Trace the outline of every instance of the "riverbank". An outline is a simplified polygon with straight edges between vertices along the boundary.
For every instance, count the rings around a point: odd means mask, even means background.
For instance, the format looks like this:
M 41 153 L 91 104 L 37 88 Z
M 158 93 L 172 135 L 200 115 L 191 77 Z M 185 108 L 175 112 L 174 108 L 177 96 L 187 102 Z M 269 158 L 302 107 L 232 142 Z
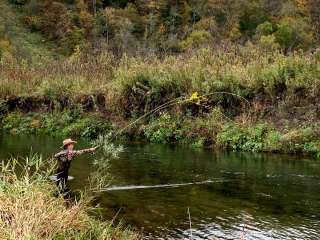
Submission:
M 317 123 L 293 127 L 288 124 L 285 128 L 281 128 L 273 123 L 260 121 L 256 123 L 239 119 L 232 120 L 228 118 L 217 108 L 209 114 L 201 117 L 181 116 L 166 112 L 137 121 L 137 119 L 128 119 L 112 116 L 108 116 L 100 112 L 83 112 L 82 108 L 77 107 L 59 112 L 34 112 L 24 113 L 15 111 L 2 116 L 1 123 L 1 129 L 12 134 L 41 134 L 66 137 L 70 136 L 91 139 L 95 139 L 98 135 L 112 133 L 114 139 L 119 138 L 123 138 L 147 141 L 155 143 L 184 144 L 194 147 L 199 147 L 222 148 L 235 151 L 266 152 L 301 154 L 311 155 L 317 158 L 320 157 L 319 124 Z
M 45 160 L 35 154 L 26 158 L 24 162 L 12 158 L 7 164 L 3 162 L 0 167 L 1 171 L 0 180 L 0 239 L 33 239 L 37 240 L 46 239 L 79 239 L 102 240 L 100 239 L 135 240 L 140 239 L 138 235 L 131 231 L 120 226 L 116 226 L 111 222 L 102 221 L 92 216 L 93 209 L 90 203 L 90 197 L 86 194 L 79 194 L 76 200 L 67 199 L 62 195 L 58 195 L 57 186 L 48 180 L 54 164 L 48 165 L 49 160 Z M 19 168 L 19 174 L 16 173 Z
M 249 44 L 245 46 L 225 46 L 214 51 L 206 48 L 179 55 L 162 57 L 156 56 L 116 57 L 112 55 L 86 56 L 82 54 L 76 55 L 64 60 L 46 61 L 30 64 L 12 59 L 4 59 L 0 65 L 0 96 L 1 128 L 12 133 L 43 133 L 53 135 L 77 136 L 93 138 L 100 132 L 112 131 L 118 136 L 143 139 L 151 142 L 166 143 L 180 143 L 189 145 L 231 149 L 236 151 L 275 152 L 320 155 L 320 102 L 319 95 L 320 63 L 319 52 L 309 53 L 296 52 L 286 55 L 278 51 L 263 49 L 257 45 Z

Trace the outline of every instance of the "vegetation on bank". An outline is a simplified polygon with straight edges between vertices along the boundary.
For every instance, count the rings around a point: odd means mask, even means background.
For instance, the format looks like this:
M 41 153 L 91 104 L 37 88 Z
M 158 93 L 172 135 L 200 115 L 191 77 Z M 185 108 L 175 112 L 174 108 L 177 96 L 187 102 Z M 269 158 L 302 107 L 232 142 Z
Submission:
M 126 229 L 119 226 L 115 226 L 109 222 L 104 222 L 93 217 L 89 214 L 93 210 L 90 204 L 89 198 L 82 194 L 77 200 L 66 200 L 63 195 L 57 195 L 58 190 L 55 184 L 49 181 L 48 177 L 50 176 L 54 164 L 48 165 L 48 160 L 44 161 L 40 156 L 34 155 L 26 158 L 24 162 L 16 159 L 12 159 L 6 163 L 2 162 L 0 166 L 1 173 L 0 178 L 0 239 L 24 240 L 27 239 L 38 240 L 47 239 L 58 240 L 62 239 L 105 240 L 117 239 L 129 240 L 140 239 L 138 235 Z
M 180 55 L 160 57 L 153 55 L 141 57 L 132 57 L 124 56 L 119 59 L 111 54 L 104 54 L 97 56 L 93 56 L 81 54 L 63 60 L 35 62 L 31 64 L 11 58 L 6 58 L 0 61 L 0 96 L 4 98 L 11 96 L 28 96 L 32 95 L 49 97 L 66 96 L 76 97 L 86 94 L 102 93 L 108 97 L 108 103 L 110 107 L 122 104 L 121 100 L 125 99 L 134 100 L 143 105 L 146 101 L 160 103 L 172 98 L 190 94 L 194 92 L 201 94 L 213 94 L 217 91 L 227 91 L 250 99 L 257 95 L 263 96 L 268 100 L 275 100 L 279 96 L 296 96 L 317 97 L 319 92 L 320 66 L 320 52 L 309 53 L 297 52 L 287 55 L 278 51 L 270 51 L 262 46 L 249 44 L 245 46 L 228 45 L 217 49 L 204 48 Z
M 250 44 L 245 46 L 230 45 L 224 49 L 215 50 L 204 48 L 182 55 L 159 57 L 155 56 L 133 57 L 123 56 L 120 60 L 112 55 L 101 55 L 95 57 L 79 54 L 64 60 L 27 65 L 12 59 L 4 59 L 0 64 L 1 97 L 0 108 L 2 115 L 2 128 L 13 133 L 38 133 L 71 135 L 93 138 L 100 132 L 118 131 L 127 124 L 157 108 L 159 110 L 126 129 L 123 134 L 145 139 L 152 142 L 171 143 L 185 143 L 197 146 L 212 146 L 244 151 L 262 151 L 319 154 L 319 129 L 320 57 L 319 52 L 310 53 L 298 52 L 287 54 Z
M 263 121 L 255 122 L 251 122 L 247 119 L 232 120 L 226 117 L 219 108 L 215 108 L 214 110 L 207 114 L 197 117 L 173 114 L 167 111 L 155 116 L 148 117 L 127 128 L 128 125 L 120 124 L 111 120 L 106 120 L 103 115 L 99 116 L 83 113 L 74 113 L 79 110 L 68 110 L 63 112 L 49 113 L 33 113 L 25 114 L 17 112 L 13 112 L 4 116 L 1 121 L 1 126 L 3 130 L 11 132 L 13 134 L 36 134 L 57 135 L 81 137 L 91 139 L 95 139 L 101 134 L 109 134 L 114 137 L 126 137 L 149 141 L 155 143 L 173 143 L 186 144 L 195 147 L 199 147 L 208 146 L 216 148 L 222 148 L 237 151 L 291 153 L 312 155 L 319 159 L 320 155 L 320 126 L 318 122 L 307 126 L 293 127 L 289 125 L 283 128 L 279 128 L 274 124 Z M 134 122 L 133 118 L 130 123 Z

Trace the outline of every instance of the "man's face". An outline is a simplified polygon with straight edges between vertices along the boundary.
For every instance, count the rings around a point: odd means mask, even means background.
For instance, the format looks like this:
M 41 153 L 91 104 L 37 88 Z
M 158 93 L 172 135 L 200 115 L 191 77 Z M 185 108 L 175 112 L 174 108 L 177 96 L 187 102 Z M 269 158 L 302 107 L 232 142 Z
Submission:
M 74 144 L 69 144 L 67 147 L 67 149 L 71 151 L 72 150 L 74 149 Z

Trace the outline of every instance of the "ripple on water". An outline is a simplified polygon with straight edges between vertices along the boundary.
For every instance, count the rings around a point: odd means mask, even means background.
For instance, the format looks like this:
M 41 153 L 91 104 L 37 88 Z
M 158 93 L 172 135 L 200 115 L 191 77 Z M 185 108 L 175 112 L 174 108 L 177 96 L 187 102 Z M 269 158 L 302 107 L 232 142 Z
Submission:
M 316 230 L 319 226 L 319 222 L 315 221 L 303 225 L 291 227 L 289 226 L 282 226 L 276 219 L 270 218 L 259 219 L 243 212 L 236 217 L 224 217 L 218 216 L 215 220 L 211 219 L 212 222 L 204 224 L 204 222 L 208 222 L 208 219 L 201 221 L 190 229 L 183 229 L 179 228 L 169 231 L 166 236 L 162 236 L 150 238 L 147 239 L 190 239 L 191 235 L 193 240 L 212 239 L 224 239 L 228 240 L 235 239 L 258 240 L 273 240 L 277 239 L 282 240 L 313 240 L 318 239 L 320 231 Z M 233 221 L 233 225 L 229 223 Z

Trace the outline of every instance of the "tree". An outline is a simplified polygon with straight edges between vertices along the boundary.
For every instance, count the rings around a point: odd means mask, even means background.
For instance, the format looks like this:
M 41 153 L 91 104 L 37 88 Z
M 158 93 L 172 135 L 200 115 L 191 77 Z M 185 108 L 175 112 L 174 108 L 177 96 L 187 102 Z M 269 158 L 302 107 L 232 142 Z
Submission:
M 313 41 L 313 36 L 309 26 L 306 21 L 302 18 L 296 18 L 286 17 L 281 20 L 277 26 L 277 30 L 275 33 L 276 40 L 285 51 L 286 52 L 290 51 L 297 48 L 308 48 Z

